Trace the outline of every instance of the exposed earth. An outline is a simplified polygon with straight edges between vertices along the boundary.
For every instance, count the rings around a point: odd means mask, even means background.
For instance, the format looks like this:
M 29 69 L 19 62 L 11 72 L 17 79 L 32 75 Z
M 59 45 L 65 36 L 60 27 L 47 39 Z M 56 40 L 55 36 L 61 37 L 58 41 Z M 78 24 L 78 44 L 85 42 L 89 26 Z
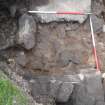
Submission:
M 56 21 L 45 23 L 41 23 L 40 18 L 36 18 L 37 16 L 32 14 L 26 13 L 30 6 L 30 1 L 26 0 L 19 1 L 11 2 L 5 0 L 1 0 L 0 3 L 0 67 L 3 72 L 13 81 L 27 93 L 35 102 L 28 104 L 31 105 L 71 105 L 105 105 L 104 99 L 105 83 L 105 79 L 99 86 L 99 91 L 94 95 L 90 95 L 87 91 L 87 89 L 90 93 L 89 86 L 85 87 L 84 82 L 81 82 L 81 78 L 77 75 L 82 72 L 88 77 L 87 70 L 89 73 L 96 68 L 93 53 L 93 48 L 91 38 L 91 32 L 89 22 L 89 15 L 83 23 L 76 21 Z M 93 25 L 95 36 L 96 46 L 100 65 L 100 69 L 103 74 L 105 71 L 105 14 L 105 1 L 99 0 L 92 0 L 92 12 L 94 13 L 92 16 Z M 34 5 L 44 5 L 48 3 L 48 1 L 44 2 L 44 0 L 36 0 Z M 88 80 L 85 80 L 87 84 L 88 84 Z M 97 77 L 97 82 L 100 79 Z M 97 99 L 97 94 L 100 96 Z M 92 78 L 90 81 L 94 82 Z M 84 96 L 84 102 L 82 99 Z

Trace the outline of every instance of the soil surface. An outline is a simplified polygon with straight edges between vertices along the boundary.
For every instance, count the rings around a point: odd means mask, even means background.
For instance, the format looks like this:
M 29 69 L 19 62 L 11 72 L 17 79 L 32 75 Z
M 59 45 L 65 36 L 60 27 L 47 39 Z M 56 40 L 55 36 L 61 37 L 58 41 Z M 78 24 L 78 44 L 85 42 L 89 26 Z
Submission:
M 1 63 L 0 68 L 3 68 L 5 64 L 9 66 L 11 69 L 9 72 L 7 69 L 3 71 L 8 75 L 12 80 L 16 81 L 19 86 L 24 88 L 28 94 L 33 96 L 33 98 L 39 102 L 42 102 L 43 104 L 48 103 L 45 105 L 51 105 L 55 104 L 55 99 L 51 98 L 47 98 L 51 96 L 43 90 L 44 98 L 42 94 L 39 97 L 41 98 L 36 97 L 35 83 L 33 86 L 33 82 L 37 81 L 36 77 L 41 76 L 58 76 L 71 75 L 75 75 L 79 73 L 81 69 L 92 68 L 96 68 L 93 53 L 93 49 L 91 36 L 91 32 L 89 22 L 89 16 L 88 19 L 82 24 L 81 24 L 77 22 L 53 22 L 45 24 L 39 23 L 36 18 L 35 20 L 36 30 L 34 35 L 35 37 L 35 43 L 34 47 L 29 50 L 25 49 L 23 45 L 18 43 L 19 25 L 19 19 L 28 7 L 26 2 L 26 9 L 19 9 L 22 7 L 18 7 L 18 9 L 15 16 L 11 16 L 11 12 L 8 11 L 8 5 L 5 10 L 5 8 L 0 9 L 0 61 Z M 96 45 L 98 57 L 99 58 L 100 68 L 101 72 L 105 73 L 105 34 L 105 10 L 105 6 L 104 8 L 105 3 L 100 0 L 93 0 L 92 3 L 92 10 L 95 14 L 92 17 L 93 24 L 95 36 Z M 48 1 L 46 0 L 46 2 L 40 0 L 36 0 L 36 4 L 41 5 L 44 3 L 45 5 Z M 68 105 L 68 103 L 64 103 L 63 105 Z M 13 77 L 11 78 L 11 74 L 13 74 Z M 63 103 L 56 103 L 61 105 Z M 50 81 L 50 78 L 46 79 Z M 71 99 L 69 103 L 73 103 L 71 101 Z M 15 77 L 14 75 L 13 73 L 15 73 Z

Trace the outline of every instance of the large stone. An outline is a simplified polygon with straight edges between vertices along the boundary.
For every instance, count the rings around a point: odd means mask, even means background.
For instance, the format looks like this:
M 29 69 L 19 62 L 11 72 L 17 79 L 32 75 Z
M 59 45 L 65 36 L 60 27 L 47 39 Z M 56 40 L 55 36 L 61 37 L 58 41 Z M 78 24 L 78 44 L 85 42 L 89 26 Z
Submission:
M 67 102 L 68 101 L 70 97 L 72 92 L 73 92 L 73 88 L 74 86 L 70 83 L 65 82 L 60 85 L 59 93 L 57 97 L 57 101 L 62 102 Z
M 92 19 L 94 32 L 98 32 L 102 31 L 103 23 L 104 25 L 104 20 L 100 18 L 99 18 L 96 16 L 92 15 L 91 17 Z
M 32 93 L 31 93 L 35 100 L 39 103 L 43 103 L 43 105 L 55 105 L 54 102 L 54 97 L 51 97 L 53 96 L 49 94 L 49 92 L 50 86 L 49 88 L 50 84 L 50 78 L 51 80 L 50 76 L 36 76 L 34 79 L 34 80 L 31 84 Z
M 96 105 L 105 105 L 105 102 L 103 101 L 99 101 L 101 102 L 97 102 Z
M 67 1 L 63 0 L 48 0 L 48 1 L 46 0 L 46 3 L 44 4 L 40 3 L 43 1 L 39 0 L 40 5 L 36 4 L 36 1 L 32 2 L 31 9 L 31 10 L 46 11 L 75 11 L 80 12 L 78 11 L 83 12 L 90 12 L 91 8 L 91 0 L 78 0 L 80 1 L 74 0 L 65 0 Z M 81 23 L 88 17 L 85 15 L 64 15 L 48 14 L 37 14 L 39 21 L 44 22 L 59 21 L 65 21 L 63 20 L 70 21 L 77 21 Z
M 21 16 L 19 22 L 19 30 L 18 43 L 23 47 L 28 50 L 33 48 L 35 45 L 35 36 L 36 28 L 36 24 L 32 16 L 28 15 L 29 14 L 25 14 Z
M 75 105 L 95 105 L 101 102 L 103 103 L 104 101 L 104 94 L 101 81 L 101 75 L 95 72 L 97 71 L 93 70 L 88 70 L 86 71 L 82 71 L 83 76 L 84 74 L 84 78 L 83 82 L 82 82 L 78 85 L 75 86 L 73 97 L 74 101 L 73 101 Z
M 77 85 L 79 84 L 75 85 L 74 93 L 75 92 L 73 95 L 73 101 L 74 105 L 94 105 L 95 103 L 95 99 L 87 94 L 86 89 L 85 91 L 85 86 L 82 84 Z
M 55 98 L 57 97 L 58 92 L 57 91 L 59 90 L 59 86 L 60 86 L 62 82 L 56 80 L 56 78 L 52 77 L 52 79 L 50 81 L 50 90 L 49 94 Z
M 96 0 L 92 1 L 92 12 L 96 14 L 95 15 L 99 16 L 104 10 L 104 0 Z

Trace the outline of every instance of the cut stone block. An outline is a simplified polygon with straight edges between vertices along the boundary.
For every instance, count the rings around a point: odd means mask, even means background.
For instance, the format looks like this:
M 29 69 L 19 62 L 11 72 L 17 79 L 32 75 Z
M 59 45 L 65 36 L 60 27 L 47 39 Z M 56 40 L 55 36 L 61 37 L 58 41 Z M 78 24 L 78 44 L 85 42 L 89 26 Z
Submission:
M 74 11 L 81 12 L 90 12 L 91 8 L 91 0 L 65 0 L 67 1 L 63 0 L 48 0 L 50 1 L 45 0 L 48 2 L 44 4 L 37 5 L 35 1 L 33 1 L 30 9 L 32 10 L 43 11 L 72 11 L 76 12 Z M 46 22 L 59 21 L 77 21 L 81 23 L 83 23 L 87 17 L 87 15 L 62 15 L 58 14 L 60 15 L 54 14 L 37 14 L 37 16 L 39 20 L 40 21 L 44 23 L 44 22 L 48 23 Z M 39 1 L 40 3 L 40 0 Z
M 101 81 L 101 75 L 96 73 L 96 71 L 94 70 L 86 70 L 88 71 L 84 71 L 80 72 L 84 75 L 84 79 L 83 82 L 82 82 L 79 84 L 77 84 L 75 85 L 73 97 L 74 101 L 73 101 L 75 105 L 97 105 L 101 102 L 102 103 L 104 103 L 104 94 Z M 101 103 L 100 105 L 102 105 Z

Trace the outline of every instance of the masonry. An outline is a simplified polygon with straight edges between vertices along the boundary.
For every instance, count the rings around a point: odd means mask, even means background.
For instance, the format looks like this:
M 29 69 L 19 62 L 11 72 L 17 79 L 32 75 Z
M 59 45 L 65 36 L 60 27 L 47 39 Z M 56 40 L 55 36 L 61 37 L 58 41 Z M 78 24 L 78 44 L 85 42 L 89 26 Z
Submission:
M 84 0 L 86 1 L 82 0 L 81 1 L 73 0 L 65 0 L 67 1 L 63 0 L 49 0 L 47 4 L 39 6 L 40 5 L 35 6 L 37 5 L 34 6 L 35 3 L 36 2 L 32 3 L 31 9 L 30 7 L 31 10 L 46 11 L 72 11 L 76 12 L 74 11 L 81 12 L 90 12 L 91 10 L 91 0 Z M 56 15 L 52 14 L 54 15 L 49 14 L 51 15 L 47 14 L 37 14 L 37 15 L 39 18 L 41 22 L 45 22 L 60 21 L 71 21 L 69 20 L 73 21 L 77 21 L 81 23 L 83 23 L 83 21 L 88 17 L 86 16 L 80 16 L 76 15 L 78 16 L 70 15 Z
M 71 15 L 39 14 L 32 14 L 28 13 L 29 10 L 44 11 L 62 11 L 87 12 L 91 12 L 95 13 L 92 18 L 94 29 L 95 34 L 96 46 L 100 60 L 100 67 L 102 72 L 105 72 L 105 45 L 104 47 L 105 41 L 105 33 L 102 31 L 105 20 L 104 15 L 105 17 L 104 6 L 102 0 L 93 0 L 95 1 L 87 0 L 29 0 L 18 0 L 10 2 L 6 0 L 1 0 L 0 13 L 0 69 L 10 76 L 7 76 L 11 79 L 27 92 L 36 102 L 45 105 L 101 105 L 105 105 L 104 98 L 105 81 L 103 78 L 103 85 L 101 82 L 101 76 L 96 73 L 94 59 L 92 51 L 91 35 L 90 31 L 89 20 L 88 15 Z M 29 105 L 34 105 L 30 103 Z

